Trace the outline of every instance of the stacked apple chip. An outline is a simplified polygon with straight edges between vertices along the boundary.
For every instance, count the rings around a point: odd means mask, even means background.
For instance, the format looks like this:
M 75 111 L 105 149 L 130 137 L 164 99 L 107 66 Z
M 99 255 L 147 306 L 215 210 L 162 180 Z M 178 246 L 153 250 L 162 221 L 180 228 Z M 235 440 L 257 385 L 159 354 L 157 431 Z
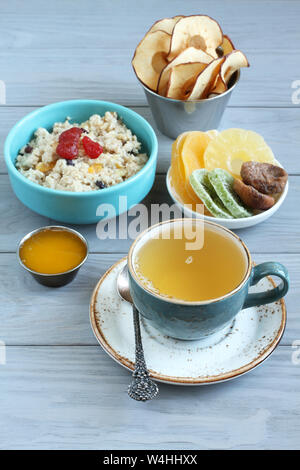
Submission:
M 218 23 L 210 17 L 205 15 L 194 15 L 190 16 L 179 16 L 161 19 L 153 25 L 136 48 L 132 63 L 135 72 L 138 78 L 146 87 L 162 96 L 179 100 L 196 100 L 208 98 L 224 93 L 228 88 L 232 75 L 242 67 L 249 67 L 248 60 L 242 52 L 236 49 L 228 36 L 224 35 Z

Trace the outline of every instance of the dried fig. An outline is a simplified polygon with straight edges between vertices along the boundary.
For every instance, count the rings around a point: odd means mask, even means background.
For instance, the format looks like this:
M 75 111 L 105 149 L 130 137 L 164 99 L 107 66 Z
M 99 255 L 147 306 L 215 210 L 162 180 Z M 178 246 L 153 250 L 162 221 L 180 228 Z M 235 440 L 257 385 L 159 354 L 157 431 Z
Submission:
M 250 185 L 260 192 L 266 194 L 273 194 L 282 192 L 286 184 L 288 177 L 287 172 L 282 168 L 278 166 L 272 164 L 266 163 L 261 163 L 253 161 L 247 161 L 249 162 L 244 162 L 241 168 L 241 176 L 243 181 L 246 185 Z
M 244 183 L 236 178 L 233 184 L 233 188 L 245 205 L 253 209 L 266 210 L 272 207 L 275 203 L 275 199 L 271 196 L 262 193 L 257 190 L 253 187 Z

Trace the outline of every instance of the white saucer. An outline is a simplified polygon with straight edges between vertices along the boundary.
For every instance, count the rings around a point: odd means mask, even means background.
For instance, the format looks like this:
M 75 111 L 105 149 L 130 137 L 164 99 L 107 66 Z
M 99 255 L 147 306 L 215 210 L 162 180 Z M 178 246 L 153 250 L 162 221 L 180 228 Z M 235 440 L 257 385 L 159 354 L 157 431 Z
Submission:
M 262 222 L 266 220 L 274 214 L 280 207 L 284 201 L 288 193 L 289 183 L 286 184 L 284 190 L 277 201 L 271 208 L 256 215 L 250 217 L 231 219 L 220 218 L 203 215 L 197 212 L 190 209 L 181 203 L 176 197 L 176 195 L 172 189 L 169 178 L 170 168 L 169 169 L 166 178 L 166 183 L 168 192 L 170 196 L 175 203 L 180 209 L 187 217 L 200 218 L 217 223 L 229 229 L 239 229 L 248 227 L 253 226 Z
M 265 360 L 274 350 L 278 344 L 283 334 L 286 321 L 286 312 L 284 300 L 264 306 L 251 308 L 241 311 L 237 316 L 233 323 L 227 330 L 210 337 L 204 341 L 186 341 L 178 340 L 165 336 L 151 326 L 141 317 L 141 329 L 146 362 L 152 377 L 156 380 L 170 384 L 189 385 L 198 385 L 215 383 L 235 378 L 251 370 Z M 106 352 L 120 364 L 128 369 L 133 370 L 134 364 L 134 335 L 131 305 L 119 298 L 116 288 L 117 275 L 126 262 L 124 258 L 111 267 L 98 282 L 92 296 L 90 306 L 90 320 L 96 338 Z M 269 278 L 265 278 L 256 286 L 251 288 L 251 293 L 274 287 L 274 282 Z

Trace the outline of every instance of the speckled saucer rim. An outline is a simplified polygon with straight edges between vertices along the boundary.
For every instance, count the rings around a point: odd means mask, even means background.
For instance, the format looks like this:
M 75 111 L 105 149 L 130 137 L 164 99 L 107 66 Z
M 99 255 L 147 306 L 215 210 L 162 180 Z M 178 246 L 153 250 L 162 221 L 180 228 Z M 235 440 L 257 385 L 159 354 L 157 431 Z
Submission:
M 283 298 L 279 302 L 281 306 L 282 315 L 281 324 L 276 336 L 273 340 L 259 355 L 246 365 L 228 372 L 222 374 L 196 377 L 175 377 L 161 374 L 149 369 L 150 377 L 159 382 L 176 385 L 207 385 L 231 380 L 240 376 L 250 371 L 258 366 L 270 356 L 276 348 L 280 341 L 284 333 L 287 318 L 285 302 Z M 121 355 L 110 346 L 100 328 L 96 319 L 95 308 L 96 301 L 99 289 L 104 281 L 115 268 L 121 263 L 127 260 L 127 256 L 116 262 L 105 272 L 96 285 L 92 294 L 90 304 L 90 322 L 95 337 L 106 353 L 119 364 L 132 372 L 134 369 L 134 363 Z M 276 285 L 272 278 L 268 276 L 268 279 L 275 288 Z

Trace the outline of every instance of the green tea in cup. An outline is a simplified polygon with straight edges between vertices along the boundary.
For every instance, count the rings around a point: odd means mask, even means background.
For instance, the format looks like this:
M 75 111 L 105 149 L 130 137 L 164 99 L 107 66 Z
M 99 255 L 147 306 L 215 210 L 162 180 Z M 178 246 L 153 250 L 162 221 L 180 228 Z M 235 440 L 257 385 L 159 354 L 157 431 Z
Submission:
M 231 292 L 239 286 L 245 278 L 248 268 L 248 259 L 246 250 L 238 238 L 229 232 L 212 225 L 206 225 L 198 229 L 204 231 L 203 246 L 198 249 L 188 249 L 191 240 L 186 238 L 184 230 L 181 237 L 177 238 L 173 224 L 167 236 L 163 237 L 163 230 L 171 227 L 162 225 L 162 237 L 155 236 L 147 238 L 137 251 L 134 260 L 134 269 L 138 279 L 144 287 L 161 296 L 185 301 L 200 302 L 219 298 Z

